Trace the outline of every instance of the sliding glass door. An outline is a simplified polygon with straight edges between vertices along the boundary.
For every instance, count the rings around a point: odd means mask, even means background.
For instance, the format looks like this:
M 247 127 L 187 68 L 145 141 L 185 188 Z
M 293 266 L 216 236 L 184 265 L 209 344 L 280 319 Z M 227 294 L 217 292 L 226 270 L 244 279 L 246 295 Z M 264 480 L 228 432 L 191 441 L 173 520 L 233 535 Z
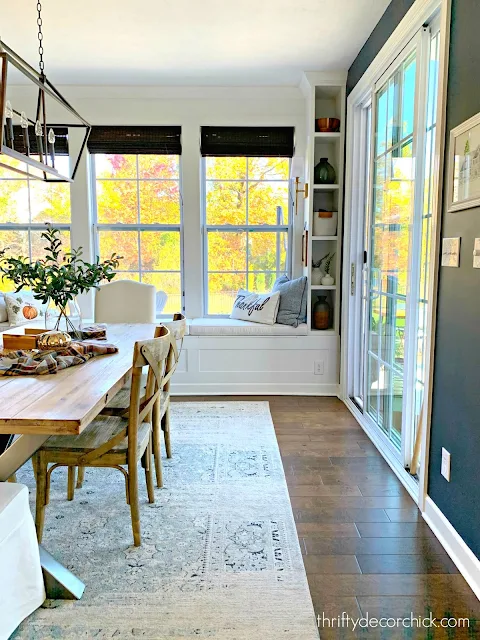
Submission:
M 372 180 L 372 207 L 369 229 L 369 272 L 367 301 L 368 323 L 366 351 L 367 378 L 366 399 L 366 412 L 395 446 L 400 447 L 405 398 L 403 391 L 405 375 L 405 335 L 407 319 L 407 290 L 410 284 L 411 262 L 410 256 L 411 244 L 410 240 L 414 209 L 414 145 L 416 141 L 415 112 L 417 53 L 416 47 L 381 84 L 374 97 L 375 111 L 375 135 Z
M 356 369 L 354 384 L 351 394 L 388 447 L 409 467 L 423 401 L 425 328 L 428 305 L 428 283 L 432 194 L 439 42 L 437 34 L 423 28 L 375 85 L 363 109 L 365 168 L 364 174 L 365 212 L 362 236 L 364 252 L 359 253 L 359 263 L 353 266 L 362 272 L 361 286 L 355 289 L 358 323 L 358 350 L 354 357 Z

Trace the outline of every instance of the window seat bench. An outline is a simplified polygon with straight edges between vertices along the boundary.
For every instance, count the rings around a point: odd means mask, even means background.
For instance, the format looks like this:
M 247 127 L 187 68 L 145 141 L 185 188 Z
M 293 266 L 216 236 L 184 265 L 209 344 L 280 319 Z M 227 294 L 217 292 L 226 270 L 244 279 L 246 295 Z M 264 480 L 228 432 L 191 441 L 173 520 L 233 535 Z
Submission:
M 337 396 L 339 391 L 338 369 L 339 337 L 333 332 L 323 333 L 309 331 L 307 324 L 301 324 L 296 328 L 283 324 L 266 325 L 227 318 L 195 318 L 188 321 L 187 334 L 184 339 L 182 354 L 171 387 L 173 395 L 301 395 L 318 395 Z

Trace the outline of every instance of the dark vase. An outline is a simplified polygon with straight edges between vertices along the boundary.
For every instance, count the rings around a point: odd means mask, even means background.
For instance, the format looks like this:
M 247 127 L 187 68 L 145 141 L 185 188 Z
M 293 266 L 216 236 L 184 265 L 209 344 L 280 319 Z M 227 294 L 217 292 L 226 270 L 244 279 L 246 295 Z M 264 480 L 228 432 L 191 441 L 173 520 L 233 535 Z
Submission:
M 326 296 L 319 296 L 313 308 L 313 325 L 315 329 L 320 330 L 324 330 L 329 329 L 330 325 L 331 310 L 330 306 L 327 301 Z
M 329 163 L 327 158 L 321 158 L 319 163 L 314 167 L 314 180 L 315 184 L 334 184 L 336 180 L 336 174 L 335 170 L 331 164 Z

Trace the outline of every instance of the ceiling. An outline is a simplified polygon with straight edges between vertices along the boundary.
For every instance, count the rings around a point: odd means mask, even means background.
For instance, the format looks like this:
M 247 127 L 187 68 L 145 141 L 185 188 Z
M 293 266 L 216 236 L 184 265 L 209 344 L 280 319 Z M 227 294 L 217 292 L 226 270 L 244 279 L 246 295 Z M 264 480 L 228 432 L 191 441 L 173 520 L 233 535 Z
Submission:
M 43 0 L 43 18 L 45 71 L 51 81 L 58 84 L 101 85 L 297 85 L 303 70 L 335 70 L 348 68 L 391 0 L 82 0 Z M 3 3 L 1 35 L 6 43 L 35 67 L 37 67 L 36 0 L 17 0 Z

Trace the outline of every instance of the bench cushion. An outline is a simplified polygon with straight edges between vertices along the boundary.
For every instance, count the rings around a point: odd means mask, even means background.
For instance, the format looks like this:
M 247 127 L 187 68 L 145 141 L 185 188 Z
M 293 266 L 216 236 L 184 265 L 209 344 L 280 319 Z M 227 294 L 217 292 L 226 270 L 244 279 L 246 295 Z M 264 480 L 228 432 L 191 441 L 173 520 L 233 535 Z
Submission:
M 189 336 L 216 336 L 220 335 L 225 336 L 300 336 L 307 335 L 307 324 L 301 324 L 297 327 L 280 324 L 267 325 L 234 319 L 202 318 L 198 318 L 190 321 L 189 326 Z

